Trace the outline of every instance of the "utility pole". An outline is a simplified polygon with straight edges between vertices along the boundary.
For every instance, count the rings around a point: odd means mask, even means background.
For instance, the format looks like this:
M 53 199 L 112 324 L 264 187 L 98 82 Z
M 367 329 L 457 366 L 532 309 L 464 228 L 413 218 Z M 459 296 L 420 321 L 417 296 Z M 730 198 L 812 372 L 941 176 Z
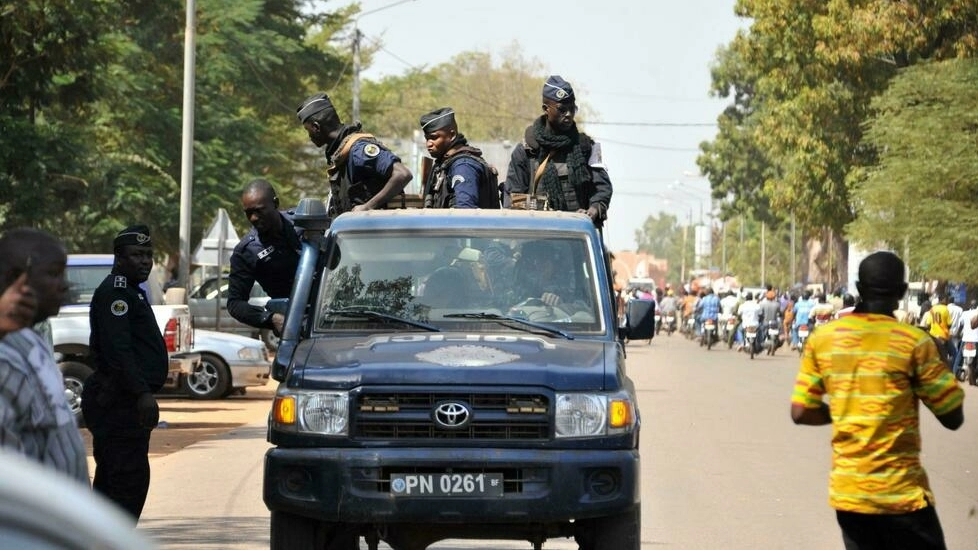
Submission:
M 362 35 L 358 26 L 358 19 L 354 19 L 354 26 L 353 51 L 353 69 L 354 73 L 352 87 L 352 123 L 357 123 L 360 119 L 360 73 L 361 69 L 360 50 L 360 42 Z
M 179 233 L 179 262 L 178 275 L 179 285 L 187 290 L 189 286 L 191 216 L 191 204 L 193 184 L 193 147 L 194 125 L 195 83 L 195 0 L 187 0 L 186 9 L 183 97 L 180 210 Z
M 361 62 L 360 55 L 362 34 L 359 29 L 358 23 L 360 18 L 366 15 L 378 12 L 412 0 L 400 0 L 391 4 L 357 14 L 354 18 L 354 29 L 352 49 L 353 58 L 352 107 L 352 123 L 358 122 L 360 118 L 360 82 Z

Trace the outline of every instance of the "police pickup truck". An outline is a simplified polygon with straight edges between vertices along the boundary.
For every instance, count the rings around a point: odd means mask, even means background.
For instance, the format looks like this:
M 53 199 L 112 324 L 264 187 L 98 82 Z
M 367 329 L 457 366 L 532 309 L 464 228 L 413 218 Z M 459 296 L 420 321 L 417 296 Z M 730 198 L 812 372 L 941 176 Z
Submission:
M 268 440 L 274 445 L 265 455 L 263 499 L 271 514 L 271 549 L 357 549 L 361 536 L 371 549 L 382 540 L 392 547 L 418 549 L 445 538 L 526 540 L 539 548 L 549 538 L 575 538 L 581 548 L 638 549 L 641 541 L 639 411 L 616 326 L 609 260 L 598 231 L 584 214 L 506 210 L 405 209 L 347 213 L 329 221 L 321 200 L 304 199 L 295 212 L 296 225 L 304 228 L 303 250 L 291 298 L 271 300 L 266 308 L 286 313 L 286 323 L 271 375 L 280 382 L 269 417 Z

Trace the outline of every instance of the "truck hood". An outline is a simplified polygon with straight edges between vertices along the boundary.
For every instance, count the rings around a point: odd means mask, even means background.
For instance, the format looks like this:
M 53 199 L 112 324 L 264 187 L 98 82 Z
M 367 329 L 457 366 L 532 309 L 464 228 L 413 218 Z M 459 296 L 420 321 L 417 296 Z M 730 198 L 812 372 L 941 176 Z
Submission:
M 614 343 L 586 339 L 564 340 L 531 335 L 442 333 L 400 333 L 342 338 L 336 337 L 309 339 L 298 345 L 292 364 L 303 368 L 292 371 L 288 379 L 288 387 L 331 389 L 350 389 L 362 385 L 513 385 L 542 386 L 558 390 L 592 390 L 618 387 L 618 349 Z

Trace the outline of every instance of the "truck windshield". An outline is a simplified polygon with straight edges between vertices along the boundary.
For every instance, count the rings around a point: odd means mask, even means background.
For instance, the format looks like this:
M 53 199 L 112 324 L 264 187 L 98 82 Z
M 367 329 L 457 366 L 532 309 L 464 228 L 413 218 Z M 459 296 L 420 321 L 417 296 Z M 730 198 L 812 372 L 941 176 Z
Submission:
M 384 323 L 375 317 L 335 316 L 338 311 L 351 308 L 367 310 L 418 323 L 433 325 L 445 331 L 483 330 L 520 332 L 520 327 L 503 327 L 490 316 L 457 316 L 461 313 L 492 314 L 543 323 L 562 332 L 589 333 L 604 331 L 600 310 L 606 294 L 598 288 L 596 268 L 602 260 L 592 256 L 587 236 L 569 237 L 565 233 L 548 237 L 546 233 L 527 238 L 525 234 L 501 235 L 477 235 L 472 231 L 453 233 L 411 230 L 400 233 L 347 233 L 338 235 L 327 253 L 331 269 L 325 270 L 317 306 L 316 331 L 417 331 L 408 325 Z

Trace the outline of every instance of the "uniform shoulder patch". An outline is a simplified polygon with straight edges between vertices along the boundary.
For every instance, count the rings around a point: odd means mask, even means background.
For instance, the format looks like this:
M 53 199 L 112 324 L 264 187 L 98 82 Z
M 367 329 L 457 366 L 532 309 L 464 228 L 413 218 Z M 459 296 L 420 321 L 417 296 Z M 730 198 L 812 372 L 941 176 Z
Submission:
M 119 299 L 112 302 L 110 306 L 110 310 L 113 315 L 117 316 L 121 316 L 125 315 L 128 311 L 129 307 L 127 302 L 123 300 Z
M 370 157 L 376 157 L 380 152 L 380 148 L 378 145 L 370 143 L 364 147 L 364 154 Z
M 464 176 L 460 174 L 457 174 L 452 177 L 451 184 L 453 188 L 458 184 L 463 183 L 466 181 Z
M 127 288 L 127 280 L 125 276 L 115 275 L 113 282 L 113 288 Z

